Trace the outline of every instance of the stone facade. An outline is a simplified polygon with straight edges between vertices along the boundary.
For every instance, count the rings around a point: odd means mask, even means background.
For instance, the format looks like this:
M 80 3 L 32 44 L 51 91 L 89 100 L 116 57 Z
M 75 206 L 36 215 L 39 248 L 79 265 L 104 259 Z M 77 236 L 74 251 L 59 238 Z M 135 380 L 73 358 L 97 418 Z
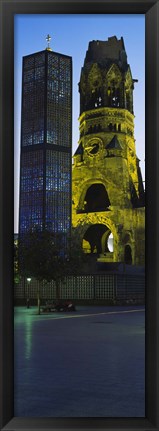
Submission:
M 115 37 L 111 37 L 105 42 L 96 41 L 90 42 L 81 74 L 79 86 L 80 98 L 80 108 L 79 127 L 80 133 L 79 144 L 73 158 L 72 191 L 73 200 L 72 217 L 72 224 L 76 231 L 81 247 L 88 253 L 96 253 L 99 262 L 122 262 L 135 265 L 144 265 L 145 224 L 144 191 L 141 173 L 135 147 L 134 130 L 133 96 L 134 80 L 128 63 L 123 38 L 119 40 Z

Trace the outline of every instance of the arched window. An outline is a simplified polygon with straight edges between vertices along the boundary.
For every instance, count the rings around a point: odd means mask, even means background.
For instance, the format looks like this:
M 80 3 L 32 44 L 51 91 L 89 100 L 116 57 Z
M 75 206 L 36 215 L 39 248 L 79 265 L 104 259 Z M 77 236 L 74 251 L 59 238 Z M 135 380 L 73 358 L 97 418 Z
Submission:
M 124 259 L 125 263 L 131 265 L 132 263 L 132 251 L 130 245 L 127 244 L 125 247 L 124 255 Z
M 108 232 L 108 235 L 110 231 L 109 230 L 106 225 L 100 224 L 95 224 L 91 226 L 90 226 L 85 233 L 83 239 L 83 247 L 87 253 L 91 252 L 92 253 L 101 254 L 102 252 L 102 238 L 105 233 Z M 87 245 L 87 251 L 86 249 L 85 245 Z
M 107 91 L 108 101 L 108 106 L 111 106 L 111 87 L 109 86 Z
M 108 126 L 110 131 L 112 131 L 113 127 L 112 123 L 110 123 L 109 126 Z
M 84 200 L 84 211 L 87 212 L 94 212 L 107 211 L 109 206 L 110 206 L 110 202 L 107 191 L 106 190 L 103 184 L 97 183 L 90 186 L 87 191 Z
M 132 112 L 131 99 L 131 95 L 130 90 L 126 90 L 126 109 L 130 111 L 131 112 Z
M 119 107 L 120 101 L 120 92 L 119 88 L 113 87 L 112 86 L 111 99 L 111 105 L 115 107 Z
M 90 226 L 86 231 L 83 238 L 83 249 L 85 253 L 101 254 L 105 255 L 113 252 L 113 236 L 110 230 L 106 225 L 102 224 L 98 223 L 100 224 L 95 224 Z
M 91 99 L 91 106 L 89 107 L 93 108 L 97 108 L 102 106 L 102 99 L 101 90 L 99 88 L 95 88 L 92 90 Z

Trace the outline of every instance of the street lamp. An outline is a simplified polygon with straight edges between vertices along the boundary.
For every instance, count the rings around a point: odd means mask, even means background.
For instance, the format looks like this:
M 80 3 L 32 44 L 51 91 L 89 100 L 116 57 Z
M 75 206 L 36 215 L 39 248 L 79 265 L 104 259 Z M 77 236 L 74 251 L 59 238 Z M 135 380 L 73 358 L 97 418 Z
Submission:
M 29 276 L 27 279 L 27 308 L 29 308 L 29 285 L 31 281 L 31 279 Z

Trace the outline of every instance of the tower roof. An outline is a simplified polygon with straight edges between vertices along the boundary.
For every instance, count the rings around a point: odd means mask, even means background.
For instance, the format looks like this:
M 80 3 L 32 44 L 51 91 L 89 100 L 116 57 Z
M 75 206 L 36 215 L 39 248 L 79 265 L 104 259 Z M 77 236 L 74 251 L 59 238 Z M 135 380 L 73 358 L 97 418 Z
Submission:
M 83 147 L 81 143 L 80 144 L 77 149 L 75 153 L 74 152 L 74 156 L 81 155 L 83 155 Z
M 120 149 L 120 150 L 122 149 L 120 144 L 116 135 L 114 135 L 114 136 L 110 142 L 107 146 L 106 148 L 109 149 Z

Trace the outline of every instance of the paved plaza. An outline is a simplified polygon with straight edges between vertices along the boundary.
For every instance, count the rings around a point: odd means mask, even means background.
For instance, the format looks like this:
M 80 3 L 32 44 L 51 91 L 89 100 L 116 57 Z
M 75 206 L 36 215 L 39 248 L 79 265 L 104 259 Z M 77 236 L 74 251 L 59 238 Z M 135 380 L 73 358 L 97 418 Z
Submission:
M 104 306 L 77 306 L 77 311 L 70 313 L 57 313 L 37 315 L 37 307 L 25 308 L 27 307 L 15 307 L 14 318 L 15 325 L 14 330 L 15 340 L 14 344 L 15 356 L 14 364 L 15 370 L 15 407 L 14 416 L 34 417 L 145 417 L 145 401 L 144 397 L 145 375 L 145 311 L 143 306 L 116 306 L 112 307 Z

